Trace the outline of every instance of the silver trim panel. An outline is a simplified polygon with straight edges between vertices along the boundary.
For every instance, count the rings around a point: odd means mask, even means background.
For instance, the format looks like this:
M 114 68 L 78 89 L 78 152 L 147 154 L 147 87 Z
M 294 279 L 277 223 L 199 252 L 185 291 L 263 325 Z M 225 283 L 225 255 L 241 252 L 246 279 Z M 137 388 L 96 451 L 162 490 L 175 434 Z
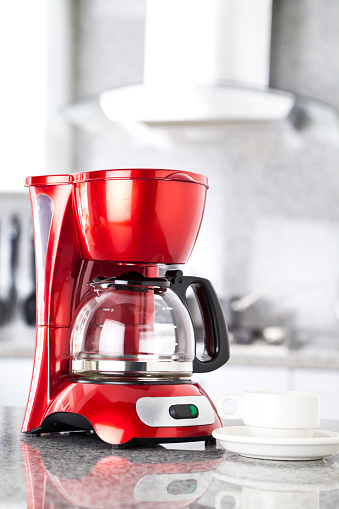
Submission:
M 163 373 L 177 374 L 183 376 L 192 376 L 192 362 L 172 361 L 174 360 L 163 361 L 121 360 L 99 359 L 87 360 L 89 359 L 72 359 L 72 373 L 93 372 L 126 373 L 156 374 Z
M 210 402 L 204 395 L 199 396 L 160 397 L 144 397 L 139 399 L 136 404 L 136 410 L 138 415 L 142 422 L 151 427 L 173 427 L 192 426 L 209 425 L 215 423 L 215 412 Z M 169 407 L 176 404 L 194 404 L 199 409 L 199 414 L 197 418 L 187 419 L 176 419 L 171 416 L 169 412 Z

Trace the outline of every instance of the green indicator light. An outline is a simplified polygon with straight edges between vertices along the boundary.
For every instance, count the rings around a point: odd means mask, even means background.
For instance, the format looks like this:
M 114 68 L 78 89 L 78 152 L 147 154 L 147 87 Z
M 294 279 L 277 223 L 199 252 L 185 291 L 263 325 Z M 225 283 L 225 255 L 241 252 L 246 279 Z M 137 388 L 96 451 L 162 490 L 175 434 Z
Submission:
M 198 481 L 194 480 L 189 483 L 189 487 L 188 491 L 189 493 L 193 493 L 196 490 L 197 486 L 197 482 Z
M 198 412 L 198 410 L 196 406 L 194 405 L 189 405 L 190 411 L 192 416 L 196 416 Z

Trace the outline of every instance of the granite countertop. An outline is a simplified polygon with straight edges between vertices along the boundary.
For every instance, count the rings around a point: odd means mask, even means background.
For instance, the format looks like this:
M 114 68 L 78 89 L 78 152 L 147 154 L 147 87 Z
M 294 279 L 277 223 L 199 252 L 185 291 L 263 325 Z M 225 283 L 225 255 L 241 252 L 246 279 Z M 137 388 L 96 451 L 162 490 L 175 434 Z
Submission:
M 241 457 L 225 451 L 218 445 L 204 447 L 204 443 L 176 444 L 146 448 L 116 449 L 97 438 L 95 434 L 55 434 L 36 437 L 19 434 L 24 409 L 3 408 L 0 412 L 0 507 L 40 509 L 44 507 L 65 508 L 85 507 L 96 508 L 177 508 L 205 509 L 209 508 L 226 509 L 234 507 L 262 509 L 268 507 L 298 509 L 333 509 L 338 507 L 339 497 L 339 453 L 322 460 L 303 462 L 286 462 L 258 460 Z M 339 430 L 339 422 L 329 421 L 322 424 L 322 429 Z

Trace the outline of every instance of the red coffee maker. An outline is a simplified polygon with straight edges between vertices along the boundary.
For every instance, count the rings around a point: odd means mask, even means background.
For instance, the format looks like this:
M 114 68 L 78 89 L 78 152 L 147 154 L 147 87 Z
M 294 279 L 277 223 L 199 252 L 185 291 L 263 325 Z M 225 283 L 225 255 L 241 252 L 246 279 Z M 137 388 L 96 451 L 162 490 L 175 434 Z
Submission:
M 222 426 L 215 407 L 201 387 L 191 381 L 192 373 L 212 371 L 223 365 L 229 358 L 227 330 L 218 298 L 210 282 L 203 278 L 183 276 L 180 270 L 169 270 L 159 278 L 159 268 L 186 263 L 194 246 L 202 220 L 208 186 L 206 177 L 192 173 L 170 170 L 146 169 L 123 169 L 78 173 L 71 175 L 30 176 L 25 182 L 30 189 L 34 226 L 37 284 L 37 336 L 32 380 L 22 432 L 38 434 L 57 431 L 94 430 L 102 440 L 115 445 L 131 443 L 168 442 L 198 440 L 210 441 L 213 429 Z M 200 308 L 204 331 L 204 353 L 199 359 L 196 355 L 196 342 L 186 294 L 189 288 L 193 289 Z

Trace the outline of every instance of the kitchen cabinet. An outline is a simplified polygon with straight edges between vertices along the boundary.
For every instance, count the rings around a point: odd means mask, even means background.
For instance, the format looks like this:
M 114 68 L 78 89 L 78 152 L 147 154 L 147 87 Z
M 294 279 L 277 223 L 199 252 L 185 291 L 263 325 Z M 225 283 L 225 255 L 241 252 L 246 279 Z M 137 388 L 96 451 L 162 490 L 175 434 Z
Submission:
M 223 394 L 242 394 L 244 391 L 253 389 L 264 390 L 292 390 L 291 385 L 291 379 L 290 368 L 284 367 L 227 365 L 214 372 L 194 375 L 194 380 L 202 385 L 215 404 L 218 400 Z
M 241 394 L 246 390 L 254 389 L 263 390 L 294 390 L 315 392 L 320 395 L 322 419 L 339 419 L 339 373 L 335 370 L 296 368 L 276 366 L 263 366 L 227 365 L 214 372 L 194 375 L 193 380 L 201 384 L 216 405 L 221 396 L 227 393 L 234 394 Z M 0 406 L 21 407 L 26 406 L 32 371 L 33 358 L 1 358 L 0 363 Z
M 33 359 L 29 358 L 2 358 L 0 361 L 0 407 L 25 407 L 27 403 L 28 394 L 30 386 L 33 363 Z
M 228 365 L 227 364 L 215 372 L 195 375 L 194 380 L 202 385 L 216 405 L 222 394 L 241 394 L 246 390 L 294 390 L 319 393 L 320 397 L 321 419 L 339 419 L 339 372 L 335 370 L 299 368 L 276 366 L 262 366 Z
M 295 369 L 292 374 L 293 378 L 293 384 L 294 390 L 314 392 L 318 393 L 320 396 L 320 413 L 322 418 L 329 419 L 339 419 L 339 372 L 320 369 Z

